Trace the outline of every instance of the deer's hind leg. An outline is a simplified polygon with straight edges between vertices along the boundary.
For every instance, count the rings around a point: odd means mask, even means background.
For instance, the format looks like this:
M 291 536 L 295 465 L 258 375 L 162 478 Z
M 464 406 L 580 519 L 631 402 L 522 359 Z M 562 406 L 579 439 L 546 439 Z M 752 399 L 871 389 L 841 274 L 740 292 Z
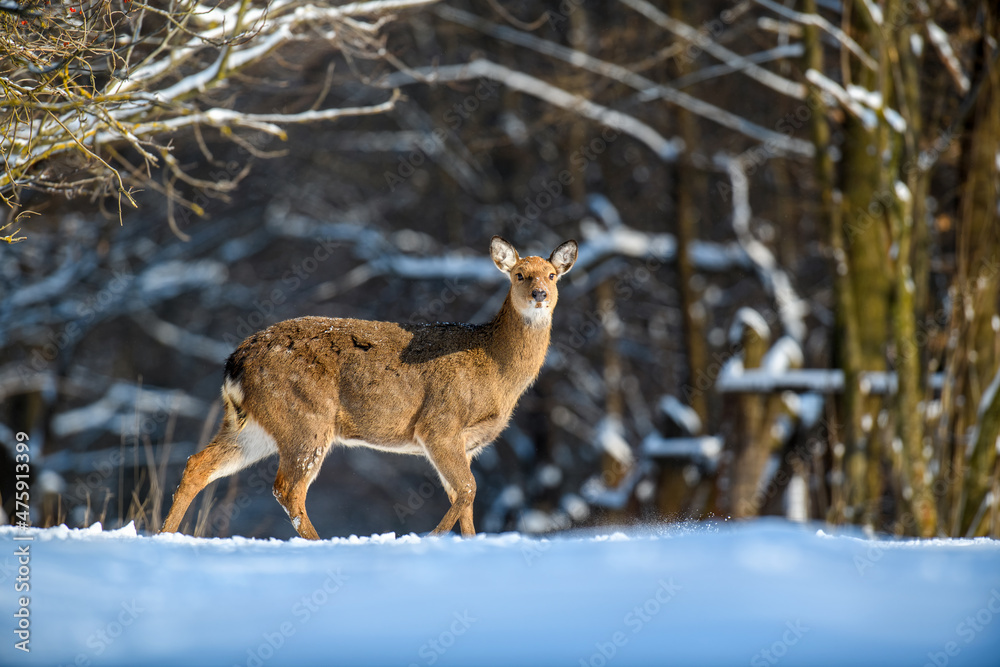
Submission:
M 279 465 L 273 488 L 274 495 L 279 504 L 284 508 L 298 534 L 305 539 L 318 540 L 319 536 L 307 514 L 305 502 L 309 487 L 317 476 L 332 443 L 332 429 L 323 429 L 313 433 L 313 438 L 305 438 L 310 444 L 280 449 Z
M 217 434 L 205 449 L 191 456 L 188 460 L 180 483 L 174 495 L 172 504 L 160 532 L 177 532 L 191 502 L 211 482 L 230 475 L 275 452 L 274 440 L 252 419 L 246 420 L 241 427 L 233 405 L 227 401 L 224 420 Z
M 160 532 L 177 532 L 191 502 L 210 482 L 229 473 L 223 472 L 231 468 L 235 468 L 235 464 L 242 458 L 240 451 L 234 440 L 227 438 L 225 434 L 219 433 L 205 449 L 189 457 L 180 483 L 174 494 L 171 506 Z

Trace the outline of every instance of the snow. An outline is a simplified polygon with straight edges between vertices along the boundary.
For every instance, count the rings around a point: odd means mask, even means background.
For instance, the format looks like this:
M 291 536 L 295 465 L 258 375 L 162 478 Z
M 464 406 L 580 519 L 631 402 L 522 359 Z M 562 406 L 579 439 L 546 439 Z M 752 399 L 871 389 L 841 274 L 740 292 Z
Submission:
M 591 211 L 595 213 L 605 224 L 609 228 L 615 228 L 624 226 L 619 212 L 612 202 L 605 195 L 598 193 L 587 194 L 586 201 L 587 205 Z
M 0 664 L 201 665 L 592 665 L 659 665 L 781 664 L 992 665 L 1000 644 L 1000 542 L 988 539 L 907 541 L 873 540 L 774 520 L 749 523 L 642 526 L 604 534 L 570 533 L 543 540 L 510 533 L 468 539 L 383 535 L 331 539 L 317 542 L 136 535 L 131 525 L 118 531 L 0 528 L 4 554 L 0 614 L 6 619 Z M 14 611 L 15 548 L 30 546 L 30 655 L 14 649 L 10 626 Z M 14 541 L 27 533 L 34 541 Z
M 740 307 L 737 312 L 730 327 L 728 334 L 728 338 L 731 345 L 736 345 L 740 344 L 743 338 L 743 333 L 745 328 L 753 329 L 757 336 L 763 340 L 770 340 L 770 329 L 764 317 L 757 311 L 752 308 L 746 307 Z
M 642 450 L 645 455 L 652 458 L 691 458 L 702 462 L 712 469 L 716 467 L 722 452 L 723 444 L 722 438 L 718 436 L 681 437 L 671 438 L 664 438 L 656 433 L 650 433 L 642 440 Z
M 137 413 L 152 415 L 176 414 L 200 419 L 207 411 L 207 407 L 200 401 L 180 392 L 152 387 L 139 387 L 133 383 L 115 382 L 107 390 L 104 396 L 93 404 L 59 413 L 52 418 L 52 430 L 54 435 L 62 437 L 98 428 L 104 428 L 116 434 L 130 431 L 135 426 Z
M 882 109 L 883 104 L 882 94 L 878 91 L 873 91 L 858 85 L 848 84 L 845 88 L 848 95 L 853 99 L 874 110 Z
M 624 437 L 624 427 L 619 418 L 611 415 L 606 415 L 599 422 L 595 428 L 595 438 L 600 448 L 625 467 L 631 466 L 634 461 L 634 456 L 628 443 Z
M 761 361 L 761 370 L 772 375 L 779 375 L 793 368 L 800 368 L 804 361 L 804 356 L 800 346 L 797 341 L 789 336 L 782 336 L 764 355 Z
M 834 98 L 848 111 L 862 122 L 866 129 L 873 130 L 877 127 L 877 116 L 874 111 L 859 103 L 857 91 L 853 94 L 843 88 L 838 84 L 818 71 L 810 68 L 805 75 L 809 81 Z M 880 102 L 877 106 L 881 106 Z
M 661 411 L 666 415 L 678 426 L 683 429 L 686 434 L 694 436 L 702 433 L 703 427 L 700 417 L 694 409 L 682 403 L 675 397 L 671 395 L 664 395 L 660 400 L 658 405 Z
M 907 125 L 905 120 L 899 112 L 889 107 L 884 107 L 883 112 L 884 118 L 894 131 L 901 134 L 905 132 L 907 128 Z
M 881 8 L 871 0 L 864 0 L 864 4 L 872 20 L 876 25 L 881 26 L 883 25 L 883 16 Z
M 967 449 L 966 456 L 971 457 L 974 447 L 979 439 L 979 432 L 980 426 L 984 423 L 986 414 L 990 407 L 994 402 L 998 391 L 1000 391 L 1000 368 L 982 395 L 977 411 L 977 419 L 970 437 L 971 446 Z M 996 443 L 996 449 L 1000 453 L 1000 436 L 998 436 Z
M 952 48 L 947 33 L 934 20 L 927 20 L 925 25 L 929 37 L 947 67 L 952 74 L 961 93 L 968 93 L 971 84 L 968 77 L 962 69 L 961 63 Z

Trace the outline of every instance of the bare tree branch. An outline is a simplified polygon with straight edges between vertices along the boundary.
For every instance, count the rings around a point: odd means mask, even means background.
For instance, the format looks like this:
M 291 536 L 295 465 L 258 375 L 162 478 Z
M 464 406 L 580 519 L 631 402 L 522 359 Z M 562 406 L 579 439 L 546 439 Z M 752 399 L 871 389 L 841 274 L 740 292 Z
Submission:
M 790 9 L 771 0 L 753 0 L 758 4 L 784 17 L 802 24 L 816 26 L 836 39 L 852 52 L 866 67 L 873 71 L 878 71 L 878 64 L 872 57 L 841 29 L 831 24 L 827 20 L 816 14 L 807 14 Z
M 797 83 L 759 67 L 753 62 L 715 42 L 689 25 L 665 14 L 644 0 L 620 0 L 623 4 L 644 15 L 658 25 L 709 53 L 762 84 L 784 95 L 801 100 L 805 98 L 806 90 L 804 84 Z
M 413 72 L 422 78 L 416 79 L 412 73 L 397 72 L 374 84 L 384 88 L 392 88 L 415 83 L 458 81 L 482 78 L 488 78 L 502 83 L 508 87 L 541 99 L 553 105 L 573 112 L 631 136 L 645 144 L 662 160 L 669 162 L 676 158 L 682 145 L 679 139 L 666 139 L 650 126 L 635 118 L 592 102 L 579 95 L 571 93 L 531 76 L 488 60 L 481 59 L 462 65 L 420 68 Z
M 284 125 L 387 112 L 399 97 L 371 106 L 284 113 L 256 114 L 216 107 L 204 109 L 203 95 L 228 84 L 233 75 L 261 62 L 288 44 L 326 42 L 330 48 L 370 58 L 390 57 L 378 32 L 397 12 L 432 4 L 438 0 L 375 0 L 331 7 L 303 4 L 298 0 L 248 0 L 213 7 L 190 0 L 179 0 L 165 9 L 138 2 L 123 5 L 120 0 L 98 0 L 79 9 L 77 21 L 60 5 L 21 22 L 25 26 L 7 40 L 21 51 L 0 50 L 0 124 L 4 126 L 3 171 L 0 175 L 0 197 L 16 208 L 22 188 L 41 188 L 50 192 L 111 194 L 135 204 L 129 192 L 139 182 L 184 205 L 185 199 L 168 183 L 158 187 L 147 173 L 152 167 L 166 165 L 172 177 L 216 193 L 225 193 L 228 184 L 198 184 L 185 177 L 163 136 L 185 128 L 207 126 L 228 130 L 242 127 L 284 138 Z M 131 147 L 145 163 L 145 169 L 126 167 L 113 148 Z
M 445 19 L 471 27 L 496 37 L 556 58 L 580 68 L 621 82 L 639 91 L 641 100 L 662 99 L 755 140 L 765 143 L 776 152 L 809 157 L 814 153 L 812 144 L 760 126 L 735 114 L 668 86 L 659 84 L 624 67 L 603 61 L 576 50 L 503 26 L 498 26 L 471 14 L 446 6 L 436 8 L 436 13 Z
M 785 332 L 801 345 L 805 339 L 806 329 L 804 318 L 808 311 L 807 303 L 798 296 L 787 273 L 778 266 L 777 260 L 772 251 L 755 238 L 750 230 L 750 225 L 752 213 L 749 202 L 749 185 L 744 165 L 740 159 L 718 154 L 715 162 L 726 171 L 731 181 L 733 204 L 732 225 L 738 240 L 755 266 L 765 288 L 774 297 Z

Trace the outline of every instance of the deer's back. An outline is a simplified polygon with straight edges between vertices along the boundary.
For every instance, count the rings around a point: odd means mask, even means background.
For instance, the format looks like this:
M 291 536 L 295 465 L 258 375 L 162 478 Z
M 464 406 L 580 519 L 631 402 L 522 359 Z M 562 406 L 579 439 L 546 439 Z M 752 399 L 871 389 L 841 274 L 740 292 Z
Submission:
M 276 437 L 281 437 L 282 424 L 335 424 L 334 438 L 343 442 L 417 453 L 417 438 L 424 439 L 436 432 L 462 431 L 472 446 L 485 444 L 497 436 L 507 422 L 521 388 L 505 388 L 499 363 L 489 352 L 487 325 L 439 324 L 403 324 L 361 320 L 305 317 L 277 323 L 247 338 L 230 357 L 226 367 L 227 380 L 241 385 L 244 410 Z M 288 425 L 289 436 L 297 429 Z

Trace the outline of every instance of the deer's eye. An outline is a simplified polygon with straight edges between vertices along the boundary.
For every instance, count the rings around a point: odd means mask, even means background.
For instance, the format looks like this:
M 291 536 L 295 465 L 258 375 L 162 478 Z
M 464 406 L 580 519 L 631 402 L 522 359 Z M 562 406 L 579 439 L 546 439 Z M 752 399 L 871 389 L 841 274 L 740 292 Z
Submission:
M 553 280 L 556 278 L 556 274 L 554 273 L 550 273 L 549 275 L 549 279 L 552 280 Z
M 524 279 L 523 275 L 521 273 L 517 273 L 516 276 L 518 280 L 519 281 L 523 281 Z

